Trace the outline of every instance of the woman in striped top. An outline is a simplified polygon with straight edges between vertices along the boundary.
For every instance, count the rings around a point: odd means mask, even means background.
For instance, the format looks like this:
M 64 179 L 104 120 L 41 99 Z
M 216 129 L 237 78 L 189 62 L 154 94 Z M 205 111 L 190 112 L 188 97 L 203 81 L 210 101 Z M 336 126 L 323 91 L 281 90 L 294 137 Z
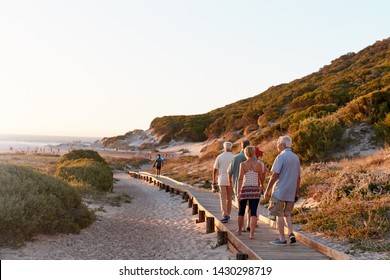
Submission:
M 253 239 L 254 237 L 255 228 L 257 223 L 257 209 L 261 195 L 263 191 L 264 187 L 264 163 L 256 159 L 255 154 L 255 149 L 252 145 L 245 148 L 244 152 L 247 159 L 246 161 L 240 164 L 240 169 L 238 181 L 238 199 L 239 203 L 238 220 L 238 235 L 241 235 L 241 231 L 244 223 L 245 206 L 246 207 L 248 200 L 249 202 L 250 214 L 250 239 Z

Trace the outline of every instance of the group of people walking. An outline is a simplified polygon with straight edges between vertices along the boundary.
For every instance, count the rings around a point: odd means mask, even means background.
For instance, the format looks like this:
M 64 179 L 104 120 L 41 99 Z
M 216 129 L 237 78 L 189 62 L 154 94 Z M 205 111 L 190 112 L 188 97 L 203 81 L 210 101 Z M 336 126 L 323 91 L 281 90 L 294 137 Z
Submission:
M 269 211 L 271 216 L 276 216 L 279 234 L 279 238 L 269 242 L 273 245 L 284 245 L 297 242 L 292 230 L 291 212 L 295 202 L 298 198 L 300 182 L 300 161 L 298 157 L 291 149 L 292 141 L 289 136 L 280 136 L 277 142 L 277 147 L 279 154 L 275 159 L 271 169 L 272 174 L 266 187 L 265 188 L 266 169 L 266 165 L 260 160 L 262 153 L 257 146 L 251 146 L 249 140 L 242 141 L 241 146 L 242 149 L 239 154 L 233 156 L 232 149 L 233 144 L 230 142 L 223 142 L 224 152 L 217 156 L 213 168 L 213 188 L 214 192 L 219 191 L 222 216 L 221 222 L 226 223 L 230 220 L 230 216 L 232 207 L 232 199 L 235 199 L 238 203 L 237 235 L 241 235 L 242 231 L 249 231 L 249 238 L 253 240 L 258 217 L 257 210 L 262 194 L 264 194 L 264 202 L 269 204 Z M 248 215 L 246 228 L 244 225 L 245 214 L 246 208 Z M 288 243 L 284 231 L 284 225 L 288 228 Z

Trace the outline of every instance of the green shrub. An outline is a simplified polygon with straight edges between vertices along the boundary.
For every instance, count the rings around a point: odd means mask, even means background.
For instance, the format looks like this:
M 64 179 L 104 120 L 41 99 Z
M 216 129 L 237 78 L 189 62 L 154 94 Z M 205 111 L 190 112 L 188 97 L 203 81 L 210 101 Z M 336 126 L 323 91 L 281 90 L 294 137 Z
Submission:
M 77 233 L 83 228 L 92 223 L 94 216 L 82 202 L 81 198 L 77 192 L 60 179 L 42 173 L 31 168 L 18 166 L 7 164 L 0 164 L 0 245 L 12 245 L 16 246 L 22 244 L 26 240 L 31 239 L 35 234 Z
M 344 107 L 339 110 L 336 114 L 339 119 L 344 123 L 348 125 L 352 125 L 361 122 L 373 124 L 385 118 L 386 114 L 390 112 L 390 93 L 389 89 L 384 89 L 379 91 L 375 91 L 355 99 Z
M 107 163 L 104 158 L 101 157 L 98 152 L 90 150 L 75 150 L 68 152 L 69 153 L 63 155 L 59 161 L 59 163 L 62 163 L 66 161 L 70 161 L 80 159 L 90 159 L 99 162 L 107 164 Z
M 340 148 L 344 131 L 337 118 L 330 116 L 319 119 L 308 119 L 301 122 L 298 130 L 293 135 L 294 149 L 299 156 L 304 161 L 317 160 L 326 158 L 329 153 L 336 151 Z
M 390 113 L 388 113 L 385 118 L 381 121 L 375 124 L 375 131 L 377 139 L 381 142 L 383 142 L 387 144 L 390 144 Z
M 72 186 L 78 187 L 82 187 L 93 188 L 102 191 L 111 191 L 113 184 L 113 175 L 111 170 L 108 164 L 100 162 L 90 159 L 77 159 L 63 162 L 58 165 L 56 170 L 55 175 L 62 178 Z

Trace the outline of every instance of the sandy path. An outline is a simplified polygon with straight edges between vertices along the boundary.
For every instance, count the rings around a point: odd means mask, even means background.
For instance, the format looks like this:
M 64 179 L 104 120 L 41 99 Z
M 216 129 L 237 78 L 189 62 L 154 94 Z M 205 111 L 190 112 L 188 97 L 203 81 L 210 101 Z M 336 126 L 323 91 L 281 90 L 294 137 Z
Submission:
M 104 206 L 105 212 L 97 211 L 97 221 L 78 235 L 74 235 L 38 236 L 33 242 L 29 242 L 23 247 L 16 250 L 8 248 L 0 248 L 0 259 L 55 259 L 88 260 L 101 259 L 106 260 L 113 259 L 120 260 L 135 259 L 168 260 L 177 259 L 186 260 L 197 259 L 201 260 L 214 259 L 231 259 L 235 258 L 226 245 L 216 247 L 216 234 L 205 234 L 205 224 L 195 224 L 196 216 L 191 215 L 191 210 L 182 200 L 181 196 L 173 196 L 143 182 L 129 177 L 124 174 L 115 174 L 116 178 L 121 180 L 115 185 L 114 192 L 124 192 L 130 195 L 133 199 L 130 204 L 124 204 L 120 207 Z

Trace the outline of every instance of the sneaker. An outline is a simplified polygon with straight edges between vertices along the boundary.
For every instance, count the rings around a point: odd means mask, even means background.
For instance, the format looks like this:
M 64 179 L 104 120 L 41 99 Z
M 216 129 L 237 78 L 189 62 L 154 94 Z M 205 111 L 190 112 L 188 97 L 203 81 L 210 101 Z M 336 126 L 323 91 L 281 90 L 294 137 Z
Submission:
M 273 241 L 268 242 L 272 245 L 287 245 L 287 241 L 286 240 L 282 241 L 279 239 L 277 239 Z
M 273 221 L 276 221 L 276 216 L 270 216 L 269 219 Z
M 230 215 L 226 216 L 228 220 L 230 220 L 230 216 L 228 216 Z
M 222 223 L 227 223 L 229 219 L 228 220 L 228 216 L 224 216 L 221 220 Z
M 291 232 L 289 236 L 290 244 L 295 243 L 296 243 L 296 238 L 294 234 L 292 233 Z

